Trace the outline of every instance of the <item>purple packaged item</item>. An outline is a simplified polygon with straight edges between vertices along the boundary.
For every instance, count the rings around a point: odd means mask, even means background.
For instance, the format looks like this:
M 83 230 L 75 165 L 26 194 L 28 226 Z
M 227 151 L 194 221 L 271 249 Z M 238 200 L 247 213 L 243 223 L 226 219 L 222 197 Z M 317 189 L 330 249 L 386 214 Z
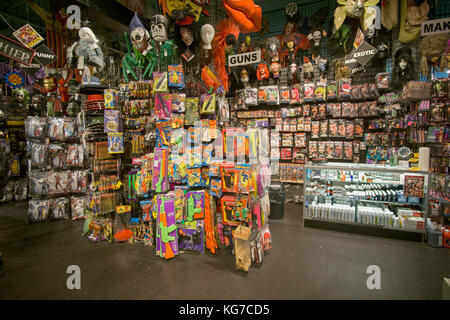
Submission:
M 163 241 L 167 236 L 169 239 L 168 243 L 170 246 L 174 255 L 178 255 L 179 254 L 176 223 L 175 210 L 175 205 L 173 197 L 168 197 L 164 195 L 157 195 L 157 209 L 158 213 L 157 218 L 157 239 L 156 254 L 162 258 L 166 258 L 166 242 Z M 161 214 L 165 214 L 166 219 L 166 223 L 164 224 L 161 218 Z

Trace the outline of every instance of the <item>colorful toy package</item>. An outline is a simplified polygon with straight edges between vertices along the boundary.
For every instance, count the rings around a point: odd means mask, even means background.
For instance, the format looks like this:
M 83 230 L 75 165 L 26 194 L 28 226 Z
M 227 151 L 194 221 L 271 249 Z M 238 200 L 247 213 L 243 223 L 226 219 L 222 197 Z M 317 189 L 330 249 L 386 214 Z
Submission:
M 221 165 L 222 190 L 224 192 L 237 192 L 238 184 L 238 172 L 235 170 L 234 165 L 230 164 Z
M 186 110 L 185 119 L 185 125 L 194 125 L 194 122 L 199 120 L 200 119 L 199 110 L 199 98 L 197 97 L 187 97 L 185 100 L 185 112 Z
M 185 192 L 182 190 L 175 190 L 168 193 L 167 192 L 167 197 L 168 197 L 174 200 L 175 209 L 175 213 L 176 223 L 183 223 L 186 219 L 186 215 L 185 209 L 186 199 Z
M 171 88 L 179 89 L 181 90 L 185 88 L 184 74 L 182 65 L 168 65 L 168 82 L 169 80 L 168 86 Z
M 152 174 L 153 178 L 152 189 L 158 193 L 165 192 L 169 190 L 168 179 L 168 173 L 167 175 L 168 167 L 168 150 L 166 149 L 155 148 Z
M 156 132 L 156 147 L 159 148 L 168 148 L 170 147 L 171 135 L 172 130 L 171 121 L 168 119 L 164 119 L 162 120 L 158 120 L 156 124 L 157 131 Z
M 318 101 L 325 101 L 326 99 L 327 83 L 325 82 L 318 82 L 315 87 L 315 100 Z
M 106 109 L 113 108 L 111 109 L 117 108 L 120 106 L 119 103 L 119 91 L 118 91 L 114 89 L 105 89 L 104 94 L 104 104 Z
M 218 161 L 214 161 L 210 163 L 209 170 L 209 176 L 212 177 L 219 178 L 221 177 L 221 173 L 220 169 L 222 162 Z
M 157 214 L 156 237 L 156 255 L 158 255 L 162 258 L 169 259 L 179 254 L 177 234 L 177 229 L 175 213 L 175 202 L 172 197 L 168 197 L 164 195 L 156 195 Z
M 314 83 L 305 83 L 304 86 L 304 90 L 303 97 L 304 101 L 312 101 L 314 100 L 315 92 L 315 87 Z
M 251 169 L 249 164 L 242 164 L 240 165 L 236 165 L 234 169 L 238 171 L 238 184 L 237 189 L 239 193 L 242 193 L 247 194 L 254 188 L 251 188 L 252 177 L 251 173 Z
M 226 195 L 221 198 L 221 204 L 223 224 L 233 226 L 237 226 L 243 223 L 249 223 L 251 220 L 251 215 L 248 209 L 248 196 L 236 196 Z
M 186 169 L 187 174 L 187 178 L 188 184 L 187 184 L 189 188 L 200 187 L 202 186 L 201 172 L 201 168 L 199 166 L 198 168 Z
M 124 146 L 123 133 L 108 133 L 108 151 L 110 154 L 119 153 L 124 153 Z
M 200 107 L 201 105 L 200 112 L 202 114 L 214 114 L 215 112 L 216 101 L 216 97 L 215 93 L 211 94 L 202 94 L 200 100 Z
M 172 154 L 171 153 L 169 157 L 168 170 L 168 177 L 170 182 L 185 183 L 187 178 L 187 169 L 186 158 L 184 154 L 183 155 L 177 154 L 179 155 Z
M 154 72 L 153 75 L 153 81 L 154 79 L 153 86 L 153 90 L 155 93 L 162 92 L 168 92 L 168 76 L 167 72 Z
M 188 191 L 186 195 L 187 206 L 186 207 L 186 221 L 190 222 L 197 219 L 204 219 L 205 211 L 205 190 L 200 190 L 198 191 Z
M 337 85 L 335 81 L 331 81 L 327 83 L 327 92 L 326 94 L 327 100 L 333 100 L 337 99 L 338 95 L 338 90 Z
M 104 132 L 107 133 L 118 133 L 121 131 L 120 124 L 120 115 L 119 110 L 113 109 L 109 109 L 104 111 Z
M 167 93 L 156 93 L 155 96 L 155 114 L 158 118 L 163 119 L 167 119 L 171 117 L 172 97 L 172 95 Z
M 219 179 L 211 179 L 210 182 L 210 193 L 211 195 L 216 197 L 219 198 L 222 196 L 222 181 Z
M 186 95 L 183 93 L 173 93 L 172 96 L 172 111 L 175 112 L 180 113 L 184 113 L 185 111 L 185 103 Z
M 340 81 L 339 86 L 339 98 L 342 99 L 349 99 L 351 94 L 351 79 L 344 78 Z
M 198 168 L 202 167 L 202 147 L 200 144 L 199 146 L 187 148 L 185 150 L 186 152 L 187 168 Z
M 210 181 L 209 172 L 209 168 L 207 167 L 202 167 L 201 170 L 201 182 L 203 187 L 208 188 L 210 187 Z
M 201 220 L 197 220 L 192 222 L 187 222 L 184 224 L 178 226 L 178 244 L 180 250 L 184 250 L 198 252 L 204 253 L 204 222 Z

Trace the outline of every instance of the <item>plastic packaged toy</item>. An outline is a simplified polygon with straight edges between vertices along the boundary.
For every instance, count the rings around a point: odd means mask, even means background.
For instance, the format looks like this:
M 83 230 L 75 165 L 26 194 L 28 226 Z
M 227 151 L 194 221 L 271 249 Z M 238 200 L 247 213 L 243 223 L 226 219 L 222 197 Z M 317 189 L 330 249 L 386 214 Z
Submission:
M 204 222 L 200 220 L 197 220 L 190 223 L 186 223 L 182 225 L 178 226 L 177 230 L 178 234 L 178 244 L 180 250 L 184 250 L 198 252 L 203 253 L 205 249 L 204 246 Z
M 202 114 L 213 114 L 215 113 L 216 101 L 216 97 L 215 93 L 211 94 L 202 94 L 200 100 L 200 107 L 201 105 L 200 112 Z
M 114 89 L 105 89 L 104 94 L 104 104 L 106 109 L 110 109 L 119 108 L 119 91 L 118 91 Z
M 154 72 L 153 75 L 153 81 L 154 79 L 153 86 L 153 90 L 155 93 L 168 92 L 168 76 L 167 72 Z
M 200 187 L 202 186 L 201 169 L 199 166 L 198 168 L 186 169 L 187 175 L 187 186 L 190 188 Z
M 240 193 L 248 194 L 253 189 L 251 185 L 252 177 L 250 166 L 250 165 L 245 164 L 247 165 L 236 165 L 234 170 L 238 171 L 238 180 L 237 191 Z
M 64 119 L 62 118 L 49 118 L 48 122 L 48 128 L 47 133 L 48 131 L 48 136 L 51 140 L 60 141 L 64 141 Z
M 258 91 L 256 88 L 250 88 L 245 90 L 245 104 L 249 106 L 254 106 L 258 105 L 258 101 L 257 97 Z
M 107 133 L 117 133 L 121 131 L 120 122 L 120 114 L 119 110 L 113 109 L 109 109 L 104 111 L 104 132 Z
M 204 219 L 205 211 L 205 190 L 198 191 L 188 191 L 186 195 L 186 221 L 190 222 L 194 220 L 200 219 Z
M 351 95 L 351 79 L 345 78 L 344 78 L 340 81 L 339 86 L 339 98 L 342 99 L 349 99 Z
M 173 198 L 162 195 L 158 195 L 156 198 L 156 208 L 157 212 L 156 227 L 156 254 L 162 258 L 169 259 L 173 258 L 179 254 L 176 219 L 175 214 L 175 202 Z
M 70 167 L 82 167 L 84 163 L 84 149 L 82 145 L 76 144 L 72 144 L 68 146 L 67 155 L 67 166 Z
M 315 87 L 314 83 L 305 83 L 303 89 L 304 87 L 303 100 L 306 101 L 313 101 L 315 96 Z
M 84 218 L 84 211 L 85 201 L 85 197 L 71 197 L 70 200 L 71 210 L 72 218 L 73 220 L 82 219 Z
M 42 139 L 46 137 L 47 122 L 46 118 L 40 117 L 27 117 L 25 121 L 25 132 L 27 137 L 31 138 Z
M 267 88 L 266 86 L 267 98 L 267 102 L 265 103 L 272 105 L 278 105 L 280 102 L 279 91 L 278 86 L 268 86 Z
M 327 83 L 327 91 L 326 96 L 327 94 L 327 100 L 336 100 L 338 97 L 338 89 L 337 85 L 335 81 L 331 81 Z
M 33 167 L 40 168 L 44 168 L 46 165 L 46 160 L 48 156 L 47 150 L 48 146 L 44 144 L 40 143 L 32 142 L 28 142 L 27 147 L 28 145 L 29 152 L 31 156 L 30 159 L 32 168 Z
M 200 119 L 199 110 L 199 98 L 195 97 L 187 97 L 185 101 L 185 107 L 186 111 L 185 118 L 185 125 L 190 126 L 190 125 L 194 125 L 194 122 L 199 120 Z
M 66 149 L 60 145 L 53 144 L 49 144 L 47 149 L 50 162 L 51 168 L 56 169 L 62 169 L 66 167 L 67 163 L 67 156 Z
M 110 154 L 123 153 L 124 153 L 124 146 L 123 133 L 108 133 L 108 151 Z
M 168 79 L 169 83 L 168 84 L 169 88 L 173 88 L 181 90 L 185 88 L 184 76 L 183 67 L 182 65 L 169 65 L 168 68 Z
M 170 118 L 171 114 L 172 98 L 171 94 L 163 93 L 156 93 L 155 96 L 155 112 L 156 116 L 160 119 L 166 119 Z
M 69 201 L 67 198 L 61 197 L 62 198 L 57 198 L 53 200 L 50 218 L 53 220 L 57 220 L 68 219 L 70 218 L 69 213 Z
M 315 87 L 314 96 L 316 101 L 325 101 L 326 99 L 327 87 L 327 83 L 325 82 L 318 82 Z
M 153 176 L 152 189 L 158 193 L 164 192 L 168 191 L 169 187 L 168 182 L 168 150 L 164 149 L 156 148 L 154 154 L 153 166 L 152 175 Z
M 36 223 L 43 222 L 49 219 L 49 215 L 51 208 L 52 200 L 30 200 L 29 203 L 29 207 L 27 217 L 27 222 L 30 223 Z
M 173 93 L 172 96 L 172 112 L 183 113 L 185 112 L 185 103 L 186 95 L 183 93 Z
M 226 164 L 221 166 L 222 189 L 223 192 L 237 192 L 238 184 L 238 173 L 236 169 L 235 171 L 234 165 L 230 165 Z
M 220 179 L 211 179 L 210 182 L 210 193 L 211 195 L 216 197 L 219 198 L 222 196 L 222 183 Z

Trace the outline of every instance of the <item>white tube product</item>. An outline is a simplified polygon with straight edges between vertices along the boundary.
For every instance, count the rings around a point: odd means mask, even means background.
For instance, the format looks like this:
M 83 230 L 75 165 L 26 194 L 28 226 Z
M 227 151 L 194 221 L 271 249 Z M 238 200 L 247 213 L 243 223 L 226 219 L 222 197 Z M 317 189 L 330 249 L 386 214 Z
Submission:
M 426 147 L 423 147 L 419 148 L 419 161 L 418 165 L 423 171 L 427 171 L 429 170 L 430 158 L 430 148 Z

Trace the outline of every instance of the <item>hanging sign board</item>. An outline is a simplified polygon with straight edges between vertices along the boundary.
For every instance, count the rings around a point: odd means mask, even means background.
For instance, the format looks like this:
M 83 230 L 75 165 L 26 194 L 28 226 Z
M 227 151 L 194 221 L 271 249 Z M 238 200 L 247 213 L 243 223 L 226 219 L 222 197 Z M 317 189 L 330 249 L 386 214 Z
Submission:
M 357 48 L 352 50 L 350 54 L 345 57 L 344 64 L 351 69 L 356 68 L 360 70 L 355 70 L 355 72 L 363 70 L 360 68 L 366 66 L 369 61 L 377 54 L 378 50 L 374 47 L 365 41 L 363 41 Z M 354 73 L 353 71 L 352 69 L 352 73 Z
M 21 44 L 2 35 L 0 35 L 0 54 L 8 58 L 28 66 L 30 65 L 35 53 L 35 51 Z
M 33 62 L 36 61 L 44 67 L 50 64 L 57 59 L 56 55 L 44 44 L 41 44 L 40 46 L 35 49 L 35 56 Z
M 231 55 L 228 57 L 228 61 L 229 67 L 232 67 L 244 65 L 253 64 L 261 62 L 261 50 L 257 50 L 259 51 L 255 51 L 246 53 Z
M 21 43 L 30 48 L 32 48 L 43 41 L 44 39 L 31 25 L 27 24 L 17 30 L 13 33 L 14 37 L 20 41 Z
M 449 18 L 439 19 L 428 21 L 422 22 L 421 27 L 421 36 L 425 36 L 435 34 L 446 33 L 450 33 L 450 16 Z

